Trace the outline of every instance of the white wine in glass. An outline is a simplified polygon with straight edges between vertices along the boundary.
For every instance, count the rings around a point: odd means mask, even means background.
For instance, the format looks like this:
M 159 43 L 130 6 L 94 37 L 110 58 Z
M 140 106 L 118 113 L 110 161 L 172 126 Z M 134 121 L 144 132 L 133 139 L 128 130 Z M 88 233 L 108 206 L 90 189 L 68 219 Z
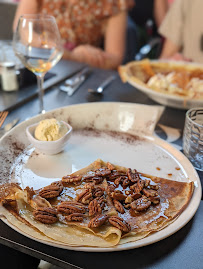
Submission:
M 53 16 L 37 14 L 32 15 L 26 14 L 20 17 L 18 23 L 16 30 L 13 37 L 13 48 L 16 55 L 26 67 L 36 75 L 38 84 L 39 91 L 40 113 L 44 113 L 43 97 L 44 93 L 43 86 L 44 76 L 61 58 L 63 54 L 63 47 L 61 41 L 60 34 L 54 17 Z

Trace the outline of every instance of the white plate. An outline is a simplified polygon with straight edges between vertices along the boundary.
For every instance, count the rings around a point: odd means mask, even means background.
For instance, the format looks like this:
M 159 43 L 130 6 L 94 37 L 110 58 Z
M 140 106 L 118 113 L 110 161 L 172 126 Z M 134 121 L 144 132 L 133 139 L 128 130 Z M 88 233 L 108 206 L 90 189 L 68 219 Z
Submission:
M 158 92 L 146 86 L 142 85 L 141 85 L 132 79 L 131 78 L 126 71 L 125 77 L 126 75 L 127 82 L 133 86 L 137 89 L 148 95 L 151 99 L 158 103 L 163 105 L 180 109 L 189 109 L 195 107 L 202 107 L 203 103 L 203 100 L 194 99 L 190 99 L 186 100 L 186 99 L 180 96 L 172 95 L 165 93 Z M 203 68 L 203 65 L 196 63 L 194 63 L 178 62 L 171 61 L 170 60 L 171 64 L 178 66 L 187 65 L 199 68 Z M 125 66 L 126 70 L 127 71 L 129 67 L 130 67 L 132 63 L 130 63 Z M 155 62 L 159 62 L 159 61 L 152 61 Z M 160 62 L 164 62 L 165 61 L 161 61 Z
M 75 105 L 55 110 L 35 117 L 18 125 L 0 140 L 0 179 L 5 178 L 5 182 L 9 181 L 14 182 L 19 181 L 23 187 L 29 186 L 35 188 L 42 187 L 54 181 L 59 179 L 64 175 L 68 174 L 88 165 L 98 158 L 120 165 L 137 169 L 138 171 L 161 177 L 169 178 L 179 181 L 194 181 L 195 187 L 192 199 L 187 207 L 177 220 L 164 229 L 138 241 L 124 244 L 116 247 L 106 248 L 71 247 L 34 238 L 36 240 L 52 246 L 74 250 L 83 251 L 95 251 L 99 252 L 124 250 L 129 249 L 136 248 L 154 243 L 169 236 L 177 231 L 187 223 L 194 215 L 199 205 L 201 198 L 201 186 L 199 178 L 194 168 L 185 156 L 180 152 L 164 141 L 154 136 L 144 135 L 140 137 L 132 135 L 133 131 L 132 125 L 134 124 L 133 120 L 137 115 L 132 116 L 134 110 L 137 105 L 124 103 L 92 103 L 90 104 Z M 52 117 L 66 121 L 73 126 L 73 132 L 65 151 L 57 155 L 50 156 L 37 153 L 27 139 L 25 130 L 28 125 L 33 124 L 44 118 L 50 118 Z M 2 218 L 9 226 L 28 237 L 31 237 L 12 225 Z M 162 169 L 159 172 L 157 166 Z M 172 173 L 171 178 L 167 175 Z M 180 170 L 175 169 L 179 166 Z

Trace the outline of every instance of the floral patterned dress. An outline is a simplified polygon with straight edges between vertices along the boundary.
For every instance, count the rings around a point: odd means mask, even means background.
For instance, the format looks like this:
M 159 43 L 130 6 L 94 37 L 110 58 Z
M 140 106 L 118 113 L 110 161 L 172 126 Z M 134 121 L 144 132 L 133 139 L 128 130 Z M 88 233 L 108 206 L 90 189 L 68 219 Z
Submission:
M 100 47 L 102 43 L 104 35 L 104 27 L 106 19 L 117 14 L 122 11 L 126 10 L 133 5 L 134 1 L 128 0 L 38 0 L 38 12 L 51 15 L 55 17 L 64 45 L 67 49 L 71 50 L 75 47 L 82 44 L 89 44 L 98 47 Z

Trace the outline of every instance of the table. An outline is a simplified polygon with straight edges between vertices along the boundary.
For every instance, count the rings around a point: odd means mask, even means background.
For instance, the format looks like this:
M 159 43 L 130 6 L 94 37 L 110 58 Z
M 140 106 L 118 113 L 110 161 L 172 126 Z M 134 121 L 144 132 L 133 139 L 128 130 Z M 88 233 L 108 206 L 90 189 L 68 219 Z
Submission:
M 20 73 L 18 76 L 19 83 L 21 88 L 17 91 L 8 92 L 1 90 L 1 84 L 0 87 L 0 111 L 7 110 L 11 111 L 24 104 L 24 103 L 29 101 L 38 95 L 38 89 L 36 86 L 37 81 L 35 75 L 30 71 L 24 68 L 20 69 Z M 45 91 L 51 90 L 52 86 L 62 81 L 66 78 L 74 74 L 83 67 L 86 65 L 76 62 L 71 62 L 67 67 L 67 61 L 61 60 L 58 64 L 51 69 L 51 72 L 48 72 L 45 77 L 43 86 Z
M 114 268 L 119 269 L 127 266 L 133 268 L 158 268 L 162 269 L 173 268 L 193 268 L 198 269 L 202 268 L 203 260 L 203 235 L 202 231 L 203 215 L 203 200 L 200 205 L 195 215 L 189 223 L 179 231 L 173 235 L 155 244 L 137 249 L 126 251 L 110 253 L 90 253 L 71 251 L 52 247 L 32 240 L 18 233 L 0 221 L 0 243 L 43 260 L 50 262 L 63 268 Z M 59 90 L 59 84 L 54 85 L 44 96 L 45 109 L 49 110 L 68 105 L 89 102 L 118 101 L 155 105 L 156 103 L 140 92 L 128 84 L 123 84 L 120 79 L 116 71 L 102 70 L 94 68 L 93 73 L 75 93 L 71 98 L 65 93 Z M 174 128 L 180 129 L 181 134 L 183 129 L 185 116 L 185 111 L 171 108 L 166 108 L 158 124 L 160 124 Z M 38 112 L 38 99 L 35 98 L 12 110 L 6 120 L 5 124 L 18 116 L 22 122 L 29 117 L 35 116 Z M 87 92 L 87 88 L 96 88 L 107 76 L 112 74 L 117 75 L 116 80 L 111 83 L 102 95 L 94 95 Z M 157 126 L 156 133 L 164 139 L 165 133 Z M 182 142 L 182 137 L 173 142 L 181 148 Z M 202 183 L 203 183 L 203 172 L 198 172 Z M 67 68 L 71 68 L 67 61 Z

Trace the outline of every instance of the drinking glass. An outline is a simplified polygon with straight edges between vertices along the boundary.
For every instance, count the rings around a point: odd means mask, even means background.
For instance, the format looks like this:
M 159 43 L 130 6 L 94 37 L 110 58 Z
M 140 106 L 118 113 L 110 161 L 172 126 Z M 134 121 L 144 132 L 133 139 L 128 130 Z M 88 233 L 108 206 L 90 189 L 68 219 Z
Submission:
M 201 108 L 193 108 L 187 111 L 186 115 L 184 131 L 183 136 L 183 149 L 185 154 L 189 159 L 196 169 L 203 171 L 203 107 Z
M 27 15 L 22 15 L 19 19 L 17 27 L 13 37 L 13 48 L 17 57 L 19 58 L 26 68 L 33 72 L 36 76 L 39 90 L 40 113 L 45 113 L 43 102 L 43 97 L 44 93 L 43 86 L 44 77 L 47 71 L 51 69 L 61 58 L 63 54 L 63 49 L 59 32 L 55 19 L 53 16 L 37 14 L 32 15 L 26 14 Z

